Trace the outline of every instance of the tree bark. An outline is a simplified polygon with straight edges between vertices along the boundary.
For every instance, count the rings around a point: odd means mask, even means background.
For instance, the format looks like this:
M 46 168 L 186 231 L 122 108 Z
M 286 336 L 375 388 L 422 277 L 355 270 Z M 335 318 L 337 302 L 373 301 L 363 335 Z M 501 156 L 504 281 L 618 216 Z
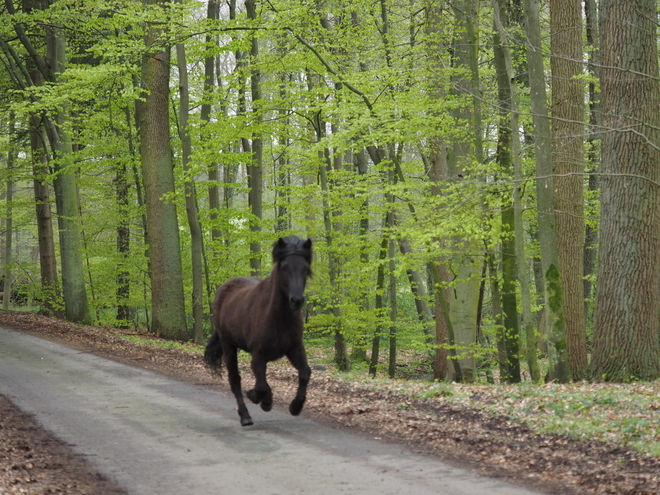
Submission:
M 465 105 L 452 112 L 458 125 L 468 124 L 470 131 L 464 140 L 454 140 L 449 148 L 448 176 L 457 177 L 464 173 L 465 165 L 473 159 L 479 163 L 483 162 L 482 149 L 480 106 L 478 95 L 478 79 L 477 42 L 472 18 L 476 16 L 476 4 L 471 0 L 461 0 L 453 4 L 456 23 L 452 51 L 453 60 L 452 65 L 458 69 L 458 76 L 452 76 L 454 89 L 460 95 L 471 96 L 472 106 Z M 461 245 L 460 253 L 456 252 L 454 257 L 455 275 L 450 312 L 460 359 L 463 381 L 472 382 L 476 379 L 476 360 L 471 348 L 476 344 L 480 286 L 480 277 L 482 270 L 481 250 L 475 239 L 462 238 L 449 240 L 454 245 Z M 511 354 L 512 359 L 518 358 L 516 354 Z
M 523 0 L 525 16 L 525 32 L 528 40 L 527 49 L 531 102 L 533 117 L 537 180 L 536 180 L 539 238 L 544 285 L 544 298 L 547 321 L 549 360 L 548 379 L 563 383 L 571 380 L 570 368 L 568 363 L 562 281 L 558 258 L 558 251 L 555 220 L 554 189 L 550 124 L 548 114 L 539 15 L 539 0 Z
M 5 230 L 5 241 L 3 289 L 4 293 L 3 297 L 2 306 L 2 310 L 8 310 L 11 298 L 12 284 L 12 250 L 13 228 L 13 170 L 15 163 L 15 153 L 14 146 L 11 144 L 15 138 L 15 116 L 13 111 L 10 111 L 9 120 L 9 148 L 7 152 L 7 170 L 8 176 L 6 182 L 6 199 Z
M 658 325 L 660 262 L 660 152 L 657 147 L 660 142 L 660 98 L 657 39 L 657 2 L 650 0 L 601 0 L 600 5 L 601 57 L 601 96 L 604 132 L 602 142 L 601 214 L 600 243 L 593 352 L 591 364 L 591 375 L 595 380 L 626 381 L 633 379 L 652 380 L 660 378 L 660 347 L 658 339 Z
M 39 134 L 37 119 L 33 115 L 30 119 L 30 144 L 32 156 L 34 194 L 35 200 L 41 279 L 40 306 L 40 313 L 50 316 L 63 317 L 58 280 L 56 252 L 54 240 L 52 216 L 48 185 L 45 179 L 49 174 L 46 159 L 45 142 Z
M 183 280 L 176 208 L 173 202 L 164 200 L 163 196 L 174 192 L 173 165 L 170 148 L 169 107 L 169 86 L 170 48 L 161 44 L 160 37 L 162 33 L 158 27 L 151 26 L 147 31 L 146 46 L 150 48 L 143 60 L 142 72 L 143 98 L 138 111 L 142 172 L 144 188 L 151 273 L 152 331 L 163 338 L 184 340 L 189 337 L 186 327 L 183 288 Z M 165 7 L 166 3 L 161 0 L 153 0 L 152 5 Z
M 251 146 L 252 158 L 251 162 L 248 166 L 248 184 L 249 188 L 248 199 L 253 219 L 250 225 L 253 237 L 250 246 L 251 257 L 250 264 L 253 276 L 260 276 L 261 268 L 261 244 L 258 238 L 261 228 L 260 223 L 263 217 L 263 139 L 260 127 L 261 117 L 260 101 L 262 97 L 261 90 L 261 73 L 257 66 L 259 54 L 259 41 L 255 35 L 251 40 L 250 62 L 251 66 L 251 87 L 252 109 L 255 120 L 253 124 L 257 129 L 253 134 Z M 245 5 L 248 19 L 255 20 L 257 16 L 256 8 L 257 0 L 246 0 Z
M 210 32 L 205 36 L 206 50 L 206 54 L 204 58 L 204 72 L 203 97 L 200 113 L 200 119 L 206 124 L 210 123 L 211 105 L 213 98 L 213 91 L 215 87 L 215 61 L 214 48 L 216 48 L 217 41 Z M 218 163 L 214 162 L 208 168 L 208 178 L 210 184 L 208 188 L 209 212 L 209 217 L 211 221 L 211 239 L 215 242 L 220 240 L 221 236 L 221 232 L 217 226 L 217 221 L 220 204 L 219 189 L 218 184 L 219 180 Z M 219 16 L 219 2 L 216 0 L 209 0 L 207 7 L 207 20 L 212 22 L 218 20 Z M 211 46 L 213 42 L 213 49 Z
M 91 322 L 83 268 L 83 248 L 81 234 L 79 202 L 75 170 L 72 160 L 72 145 L 65 125 L 68 118 L 66 104 L 56 114 L 54 129 L 57 133 L 52 133 L 52 148 L 55 153 L 56 175 L 54 182 L 58 219 L 62 281 L 66 317 L 69 321 L 86 324 Z M 57 26 L 48 28 L 47 38 L 50 67 L 54 68 L 54 82 L 61 80 L 65 67 L 65 45 L 64 36 Z
M 498 89 L 500 104 L 504 111 L 501 116 L 502 120 L 508 112 L 509 124 L 509 133 L 507 140 L 510 146 L 508 153 L 512 162 L 513 173 L 515 182 L 512 197 L 513 228 L 515 257 L 515 269 L 517 278 L 520 285 L 522 312 L 519 328 L 523 328 L 525 339 L 525 352 L 531 380 L 538 383 L 541 379 L 537 351 L 537 335 L 532 317 L 529 272 L 527 266 L 524 245 L 524 229 L 522 213 L 522 175 L 519 114 L 518 96 L 512 57 L 509 47 L 510 43 L 505 27 L 508 23 L 504 7 L 499 4 L 498 0 L 493 0 L 494 23 L 496 31 L 494 45 L 494 57 L 498 82 Z M 500 120 L 500 126 L 507 128 L 507 124 Z M 507 224 L 511 219 L 507 215 Z
M 582 79 L 582 33 L 581 0 L 550 0 L 551 56 L 552 88 L 552 161 L 555 175 L 555 211 L 559 265 L 562 279 L 566 328 L 566 339 L 571 376 L 576 381 L 584 378 L 587 366 L 586 323 L 584 309 L 584 252 L 585 236 L 583 180 L 584 164 L 584 93 Z
M 203 292 L 204 279 L 203 266 L 203 237 L 198 215 L 196 189 L 190 165 L 190 159 L 192 148 L 188 124 L 189 110 L 189 92 L 185 49 L 184 45 L 179 43 L 176 47 L 179 76 L 180 102 L 179 123 L 180 138 L 182 143 L 182 163 L 185 177 L 184 189 L 186 210 L 191 238 L 191 252 L 193 287 L 192 296 L 193 322 L 193 338 L 194 342 L 201 345 L 204 341 L 203 319 L 204 315 Z
M 600 169 L 600 128 L 601 124 L 600 109 L 600 97 L 599 86 L 595 81 L 600 80 L 600 60 L 599 47 L 600 39 L 598 25 L 598 8 L 595 0 L 585 0 L 584 7 L 585 14 L 586 40 L 589 50 L 588 68 L 592 79 L 589 83 L 589 129 L 587 139 L 588 152 L 587 157 L 589 175 L 588 182 L 588 190 L 594 196 L 600 188 L 598 177 L 595 171 Z M 596 261 L 598 237 L 597 227 L 588 222 L 585 231 L 584 277 L 585 313 L 586 322 L 593 322 L 593 306 L 592 302 L 594 285 L 591 279 L 596 269 Z

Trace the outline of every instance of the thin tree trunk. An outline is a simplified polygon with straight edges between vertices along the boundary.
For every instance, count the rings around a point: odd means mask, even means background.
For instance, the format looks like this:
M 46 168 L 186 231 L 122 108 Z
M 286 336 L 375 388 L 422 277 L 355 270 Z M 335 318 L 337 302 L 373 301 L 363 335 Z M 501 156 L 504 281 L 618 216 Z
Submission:
M 555 219 L 554 186 L 552 160 L 552 146 L 546 94 L 539 14 L 539 0 L 523 0 L 525 16 L 525 32 L 528 40 L 527 49 L 531 102 L 534 125 L 534 137 L 536 156 L 537 188 L 537 204 L 540 246 L 544 285 L 544 299 L 547 316 L 549 379 L 562 383 L 571 381 L 571 372 L 568 360 L 562 282 L 559 262 Z
M 177 44 L 177 61 L 179 73 L 180 102 L 179 125 L 180 138 L 182 143 L 182 158 L 183 170 L 186 175 L 184 187 L 187 218 L 191 237 L 191 252 L 193 285 L 192 298 L 193 320 L 193 339 L 196 344 L 204 344 L 203 318 L 204 314 L 203 291 L 204 282 L 203 257 L 203 241 L 202 232 L 198 216 L 196 190 L 190 166 L 190 158 L 192 150 L 190 134 L 188 126 L 189 106 L 189 94 L 185 48 L 183 44 Z
M 494 255 L 490 254 L 487 260 L 490 284 L 491 292 L 491 307 L 493 320 L 496 328 L 495 334 L 497 349 L 497 355 L 500 374 L 500 383 L 509 383 L 511 379 L 510 362 L 509 364 L 506 334 L 507 330 L 502 317 L 503 313 L 502 308 L 502 298 L 499 281 L 494 258 Z
M 396 239 L 390 238 L 388 244 L 388 256 L 389 260 L 388 264 L 389 280 L 390 328 L 389 331 L 389 349 L 388 374 L 390 378 L 394 378 L 396 373 L 397 339 L 397 286 L 395 272 L 396 266 L 395 262 L 396 248 Z M 391 223 L 394 224 L 394 214 L 391 210 L 388 214 L 392 217 Z
M 206 54 L 204 60 L 204 66 L 205 72 L 203 90 L 203 99 L 200 112 L 200 119 L 206 124 L 210 123 L 211 103 L 215 86 L 215 57 L 213 53 L 212 43 L 215 39 L 210 32 L 205 36 L 206 50 Z M 218 164 L 214 161 L 208 168 L 208 178 L 210 184 L 208 188 L 209 206 L 209 217 L 211 221 L 211 237 L 212 241 L 219 241 L 221 237 L 221 233 L 216 224 L 220 207 L 219 188 L 217 184 L 219 181 Z M 216 21 L 219 17 L 219 2 L 216 0 L 209 0 L 207 7 L 207 21 Z
M 383 296 L 385 281 L 385 266 L 384 262 L 387 256 L 389 241 L 384 232 L 379 253 L 379 260 L 377 272 L 375 303 L 375 309 L 379 324 L 377 324 L 372 342 L 372 347 L 369 373 L 375 377 L 377 370 L 379 360 L 381 335 L 383 332 L 383 326 L 381 322 L 382 313 L 384 306 Z M 387 215 L 384 223 L 387 228 L 388 217 Z
M 519 358 L 519 335 L 520 331 L 518 318 L 516 288 L 515 282 L 519 274 L 517 270 L 519 253 L 516 248 L 517 236 L 522 237 L 522 233 L 518 233 L 515 228 L 516 212 L 514 205 L 514 192 L 510 198 L 510 203 L 503 208 L 501 216 L 502 222 L 502 238 L 501 243 L 503 282 L 502 304 L 504 313 L 504 322 L 507 355 L 512 357 L 507 368 L 507 375 L 500 378 L 507 382 L 518 383 L 521 379 Z M 495 21 L 496 31 L 494 35 L 494 60 L 497 77 L 498 95 L 500 110 L 498 129 L 498 138 L 497 157 L 500 168 L 505 174 L 514 175 L 513 133 L 518 133 L 518 129 L 513 128 L 515 122 L 511 115 L 513 94 L 512 87 L 516 82 L 509 79 L 514 77 L 507 72 L 507 64 L 511 64 L 510 53 L 505 45 L 509 42 L 502 39 L 502 34 L 497 32 L 497 24 L 501 20 L 499 16 Z M 498 4 L 494 1 L 493 8 L 500 9 Z M 520 263 L 524 263 L 524 257 L 520 257 Z M 499 10 L 498 15 L 503 12 Z
M 255 35 L 251 41 L 250 61 L 251 67 L 251 89 L 253 112 L 255 119 L 254 125 L 259 129 L 253 133 L 251 146 L 252 160 L 248 167 L 248 183 L 249 187 L 248 200 L 254 220 L 250 225 L 253 237 L 250 243 L 250 250 L 251 254 L 250 263 L 253 276 L 259 276 L 261 271 L 261 244 L 258 238 L 261 229 L 260 222 L 263 217 L 263 142 L 262 131 L 258 128 L 261 120 L 259 105 L 262 98 L 261 91 L 261 73 L 257 66 L 259 54 L 259 41 Z M 245 5 L 248 19 L 255 20 L 257 16 L 256 8 L 257 0 L 246 0 Z
M 588 182 L 588 190 L 592 196 L 600 189 L 598 175 L 594 172 L 600 169 L 600 138 L 599 134 L 601 122 L 600 111 L 600 100 L 599 87 L 595 81 L 600 80 L 600 63 L 599 44 L 600 40 L 598 26 L 598 8 L 595 0 L 585 0 L 584 4 L 586 32 L 586 42 L 590 48 L 588 70 L 593 79 L 589 83 L 589 130 L 587 140 L 587 159 L 589 175 Z M 585 231 L 584 275 L 585 319 L 593 323 L 592 305 L 593 291 L 591 278 L 596 269 L 596 260 L 598 237 L 597 228 L 588 222 Z
M 129 273 L 126 268 L 130 251 L 130 223 L 128 215 L 129 203 L 129 187 L 126 164 L 121 162 L 115 181 L 116 197 L 118 209 L 120 213 L 120 218 L 117 227 L 117 248 L 121 261 L 118 267 L 117 274 L 117 287 L 116 291 L 117 301 L 117 317 L 119 328 L 127 328 L 131 316 L 130 307 L 128 303 L 130 295 L 130 284 Z
M 4 279 L 2 308 L 5 310 L 9 309 L 12 287 L 12 249 L 13 227 L 13 170 L 15 162 L 15 151 L 12 142 L 15 137 L 15 116 L 13 111 L 10 111 L 9 120 L 9 139 L 10 145 L 7 154 L 7 170 L 6 193 L 5 234 Z
M 498 73 L 498 88 L 501 93 L 500 102 L 503 108 L 509 110 L 510 126 L 511 160 L 512 158 L 515 185 L 513 191 L 514 243 L 517 277 L 520 285 L 522 312 L 520 324 L 524 332 L 527 361 L 531 380 L 538 383 L 541 379 L 537 351 L 537 337 L 531 310 L 531 298 L 529 274 L 527 267 L 524 246 L 524 234 L 521 199 L 522 189 L 522 173 L 519 122 L 518 97 L 512 58 L 509 48 L 509 39 L 502 20 L 505 9 L 499 4 L 498 0 L 493 0 L 494 22 L 496 30 L 495 47 L 495 62 Z

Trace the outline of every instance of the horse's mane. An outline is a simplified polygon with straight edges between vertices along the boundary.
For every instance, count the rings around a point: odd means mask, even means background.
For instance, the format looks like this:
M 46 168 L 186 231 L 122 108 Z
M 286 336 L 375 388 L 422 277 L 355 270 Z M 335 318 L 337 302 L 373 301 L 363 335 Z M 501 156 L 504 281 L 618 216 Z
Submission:
M 288 236 L 279 239 L 274 243 L 272 252 L 273 262 L 277 263 L 281 261 L 285 258 L 292 255 L 301 255 L 310 265 L 312 261 L 312 243 L 311 239 L 304 240 L 296 236 Z

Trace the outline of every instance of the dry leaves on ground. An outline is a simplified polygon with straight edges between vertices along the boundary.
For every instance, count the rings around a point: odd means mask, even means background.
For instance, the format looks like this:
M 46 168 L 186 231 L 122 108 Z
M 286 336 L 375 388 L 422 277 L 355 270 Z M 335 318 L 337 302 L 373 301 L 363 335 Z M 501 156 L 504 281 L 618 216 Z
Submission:
M 459 386 L 422 384 L 418 382 L 354 380 L 335 375 L 324 366 L 311 360 L 314 370 L 304 414 L 319 422 L 353 431 L 357 434 L 408 445 L 413 451 L 436 456 L 447 461 L 550 493 L 629 494 L 660 494 L 660 458 L 643 456 L 629 449 L 597 439 L 576 440 L 565 435 L 550 433 L 537 434 L 520 419 L 526 415 L 549 414 L 542 400 L 527 399 L 527 411 L 521 414 L 520 401 L 511 390 L 485 386 Z M 0 325 L 25 331 L 112 359 L 149 369 L 201 386 L 227 389 L 225 381 L 211 374 L 204 366 L 198 349 L 192 346 L 161 347 L 144 343 L 131 332 L 86 327 L 27 313 L 0 312 Z M 284 361 L 269 366 L 269 379 L 275 395 L 275 407 L 285 408 L 293 396 L 296 383 L 295 373 Z M 549 385 L 547 403 L 560 400 Z M 158 339 L 150 337 L 156 343 L 167 345 Z M 503 402 L 504 407 L 490 407 Z M 242 371 L 249 372 L 246 362 Z M 496 410 L 509 412 L 497 415 Z

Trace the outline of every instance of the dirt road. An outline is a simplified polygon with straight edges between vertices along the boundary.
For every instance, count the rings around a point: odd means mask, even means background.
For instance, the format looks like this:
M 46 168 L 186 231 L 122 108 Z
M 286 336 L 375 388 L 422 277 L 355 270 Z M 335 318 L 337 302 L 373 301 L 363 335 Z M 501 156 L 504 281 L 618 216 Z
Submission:
M 336 494 L 340 493 L 383 494 L 528 494 L 534 492 L 450 466 L 430 457 L 413 454 L 400 447 L 361 438 L 276 411 L 265 413 L 252 406 L 255 427 L 240 428 L 233 398 L 207 388 L 184 383 L 11 330 L 0 329 L 0 392 L 83 455 L 102 473 L 132 494 L 241 494 Z

